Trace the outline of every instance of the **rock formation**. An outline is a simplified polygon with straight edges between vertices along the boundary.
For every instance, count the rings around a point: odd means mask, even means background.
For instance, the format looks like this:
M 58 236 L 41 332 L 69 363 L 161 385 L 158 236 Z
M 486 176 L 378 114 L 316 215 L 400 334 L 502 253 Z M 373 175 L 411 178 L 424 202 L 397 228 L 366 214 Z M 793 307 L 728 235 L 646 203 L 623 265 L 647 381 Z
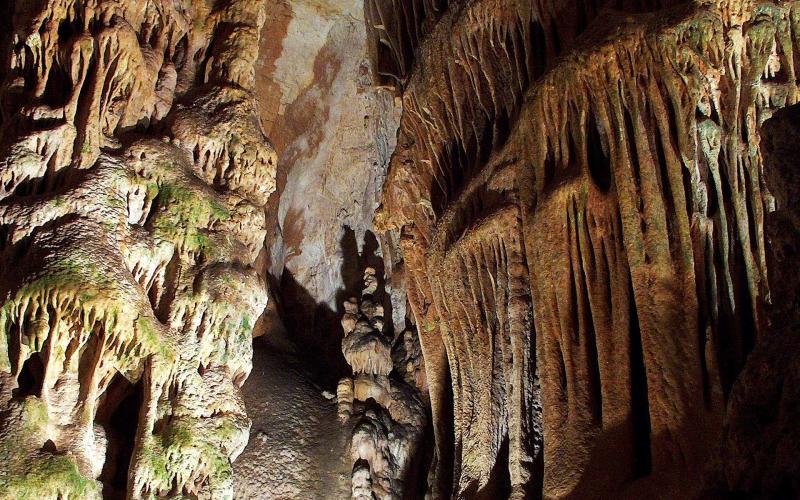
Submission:
M 734 383 L 755 343 L 770 335 L 764 311 L 770 300 L 764 220 L 776 203 L 765 180 L 760 143 L 762 124 L 779 108 L 797 102 L 798 3 L 794 2 L 708 1 L 687 2 L 627 1 L 484 0 L 473 2 L 415 2 L 419 9 L 406 9 L 407 2 L 372 2 L 376 63 L 403 94 L 403 118 L 379 219 L 383 227 L 402 230 L 410 303 L 419 327 L 436 433 L 435 481 L 439 495 L 462 497 L 645 497 L 655 494 L 681 499 L 697 494 L 704 467 L 719 437 Z
M 800 108 L 796 104 L 790 108 L 778 111 L 763 124 L 761 146 L 767 187 L 776 198 L 776 210 L 765 216 L 765 230 L 770 246 L 767 258 L 773 300 L 765 310 L 769 331 L 756 346 L 731 390 L 729 407 L 719 447 L 703 494 L 708 497 L 734 494 L 752 498 L 795 498 L 800 490 L 800 476 L 798 428 L 796 424 L 800 368 L 798 329 L 800 322 L 798 298 L 798 274 L 784 271 L 797 268 L 800 244 L 800 210 L 797 193 L 800 188 L 796 159 L 799 151 L 797 139 L 800 135 Z
M 364 275 L 364 287 L 361 300 L 352 298 L 345 303 L 345 313 L 341 321 L 344 332 L 342 351 L 354 374 L 339 381 L 337 391 L 339 415 L 343 423 L 355 421 L 349 452 L 353 461 L 352 483 L 352 499 L 357 500 L 390 500 L 403 498 L 407 491 L 404 481 L 408 476 L 423 434 L 426 416 L 413 368 L 418 361 L 413 337 L 403 334 L 403 343 L 393 342 L 384 333 L 384 309 L 377 301 L 378 280 L 374 269 L 366 268 Z M 399 358 L 396 371 L 392 357 Z
M 265 286 L 253 266 L 266 234 L 263 206 L 274 187 L 276 157 L 259 124 L 254 102 L 254 63 L 265 6 L 261 1 L 196 2 L 150 1 L 141 2 L 48 0 L 11 2 L 5 66 L 2 73 L 0 139 L 0 234 L 1 352 L 0 495 L 4 498 L 86 498 L 119 495 L 135 498 L 169 495 L 231 498 L 232 492 L 231 462 L 245 447 L 250 423 L 237 390 L 251 370 L 251 329 L 266 305 Z
M 0 2 L 0 488 L 0 498 L 233 498 L 474 499 L 800 497 L 798 314 L 798 183 L 800 0 L 24 0 Z
M 375 86 L 378 79 L 368 57 L 363 0 L 278 0 L 268 14 L 259 60 L 259 101 L 268 135 L 280 152 L 277 177 L 278 190 L 267 209 L 270 227 L 267 266 L 281 310 L 281 319 L 327 379 L 333 382 L 349 371 L 340 355 L 341 339 L 340 319 L 344 300 L 360 292 L 363 266 L 369 265 L 390 275 L 385 287 L 396 297 L 386 316 L 398 331 L 405 326 L 405 303 L 402 273 L 392 268 L 403 260 L 392 235 L 374 233 L 373 222 L 394 144 L 399 117 L 399 103 L 391 91 Z M 361 260 L 358 255 L 369 255 L 369 259 Z

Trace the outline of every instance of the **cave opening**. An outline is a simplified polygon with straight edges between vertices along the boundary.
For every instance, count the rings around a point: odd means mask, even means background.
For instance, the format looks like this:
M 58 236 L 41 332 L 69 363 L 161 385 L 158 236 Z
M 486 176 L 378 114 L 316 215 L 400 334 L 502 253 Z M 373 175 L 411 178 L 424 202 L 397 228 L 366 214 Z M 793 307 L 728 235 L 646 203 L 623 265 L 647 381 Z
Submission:
M 142 380 L 133 383 L 120 373 L 116 373 L 102 397 L 99 403 L 96 417 L 96 421 L 105 429 L 108 440 L 105 463 L 100 478 L 104 486 L 103 498 L 116 499 L 124 499 L 126 495 L 129 469 L 134 449 L 140 411 L 144 397 L 144 386 Z
M 23 399 L 28 396 L 40 396 L 44 377 L 44 365 L 40 352 L 33 352 L 24 363 L 17 378 L 17 388 L 12 391 L 13 398 Z

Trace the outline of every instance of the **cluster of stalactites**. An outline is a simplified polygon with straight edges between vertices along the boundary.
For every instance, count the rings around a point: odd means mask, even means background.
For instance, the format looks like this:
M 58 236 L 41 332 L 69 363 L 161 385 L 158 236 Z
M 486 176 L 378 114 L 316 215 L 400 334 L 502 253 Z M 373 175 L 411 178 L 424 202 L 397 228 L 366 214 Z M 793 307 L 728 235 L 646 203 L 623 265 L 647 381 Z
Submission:
M 364 7 L 368 33 L 369 49 L 372 54 L 373 62 L 378 74 L 379 83 L 400 87 L 410 73 L 414 60 L 414 52 L 422 40 L 426 31 L 426 25 L 432 24 L 447 8 L 450 0 L 367 0 Z
M 169 495 L 232 496 L 231 461 L 244 449 L 250 425 L 238 390 L 251 370 L 253 326 L 266 305 L 266 287 L 253 266 L 266 234 L 263 207 L 275 184 L 275 154 L 258 121 L 253 92 L 259 33 L 265 17 L 265 1 L 233 0 L 214 7 L 205 2 L 147 0 L 82 2 L 52 0 L 14 4 L 7 48 L 11 53 L 0 93 L 0 228 L 0 405 L 4 411 L 0 421 L 0 497 L 91 498 L 110 487 L 131 498 Z M 143 407 L 129 416 L 138 421 L 131 463 L 119 463 L 119 447 L 107 443 L 118 437 L 108 419 L 124 398 L 141 389 Z M 113 476 L 130 478 L 126 486 L 107 484 Z
M 770 299 L 765 256 L 764 220 L 776 205 L 766 186 L 760 149 L 761 125 L 779 109 L 799 102 L 796 58 L 800 45 L 800 3 L 764 1 L 608 2 L 631 13 L 592 10 L 579 22 L 567 12 L 553 25 L 541 12 L 526 18 L 523 1 L 471 1 L 458 16 L 445 16 L 423 43 L 405 91 L 402 125 L 378 221 L 386 227 L 403 227 L 411 307 L 420 323 L 438 441 L 449 440 L 448 403 L 459 413 L 459 395 L 485 378 L 459 379 L 475 350 L 447 344 L 455 330 L 471 341 L 483 328 L 480 321 L 467 321 L 474 308 L 458 309 L 472 295 L 452 293 L 466 272 L 446 274 L 436 262 L 435 244 L 467 239 L 472 228 L 490 220 L 497 205 L 518 206 L 535 327 L 536 365 L 542 379 L 526 381 L 526 392 L 541 382 L 544 442 L 544 493 L 555 497 L 578 493 L 585 484 L 616 495 L 635 478 L 681 477 L 699 470 L 725 416 L 727 396 L 752 346 L 765 334 L 763 308 Z M 612 445 L 616 459 L 602 468 L 605 478 L 596 484 L 586 478 Z M 471 16 L 499 7 L 509 17 L 482 24 L 471 22 Z M 464 407 L 479 420 L 491 420 L 495 408 L 470 402 Z M 463 261 L 465 269 L 481 268 L 484 251 Z M 469 286 L 480 303 L 487 304 L 480 279 Z M 469 463 L 456 459 L 453 465 L 458 476 Z M 445 247 L 449 259 L 457 253 Z
M 474 2 L 454 2 L 424 36 L 403 87 L 403 113 L 398 140 L 400 147 L 392 159 L 392 165 L 385 189 L 387 195 L 378 222 L 392 228 L 414 223 L 422 232 L 428 231 L 431 223 L 442 213 L 464 185 L 475 175 L 492 152 L 505 143 L 511 122 L 533 83 L 558 61 L 560 55 L 582 41 L 582 36 L 603 13 L 608 14 L 604 7 L 629 11 L 648 11 L 660 8 L 660 0 L 626 1 L 586 0 L 571 2 L 553 0 L 486 0 Z M 410 44 L 410 40 L 402 39 L 390 45 Z M 611 23 L 613 19 L 599 19 L 598 22 Z M 685 2 L 671 2 L 675 6 Z

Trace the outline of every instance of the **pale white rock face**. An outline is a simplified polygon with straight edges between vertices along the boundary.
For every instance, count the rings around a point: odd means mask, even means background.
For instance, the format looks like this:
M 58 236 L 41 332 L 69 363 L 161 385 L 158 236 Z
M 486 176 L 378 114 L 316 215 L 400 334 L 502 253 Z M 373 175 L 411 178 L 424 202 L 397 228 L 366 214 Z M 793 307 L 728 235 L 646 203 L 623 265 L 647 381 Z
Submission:
M 269 12 L 265 29 L 276 35 L 262 38 L 261 54 L 258 63 L 261 113 L 269 135 L 279 152 L 278 187 L 280 195 L 271 201 L 268 213 L 276 231 L 270 237 L 267 259 L 270 275 L 279 286 L 275 293 L 281 297 L 286 325 L 294 337 L 326 365 L 335 357 L 333 373 L 340 373 L 345 366 L 338 353 L 341 337 L 337 325 L 343 300 L 351 293 L 359 293 L 360 274 L 351 270 L 361 254 L 386 258 L 388 269 L 401 258 L 385 252 L 386 244 L 396 245 L 396 241 L 384 234 L 369 235 L 394 142 L 399 115 L 399 104 L 392 93 L 373 87 L 374 77 L 367 52 L 363 2 L 351 0 L 335 2 L 297 0 L 278 4 Z M 401 329 L 404 325 L 406 300 L 399 283 L 392 306 L 393 320 Z
M 363 22 L 363 2 L 359 0 L 295 0 L 290 2 L 291 16 L 285 37 L 282 42 L 282 49 L 279 57 L 274 63 L 275 69 L 272 76 L 281 89 L 279 115 L 284 114 L 287 106 L 294 102 L 306 88 L 315 83 L 314 62 L 314 55 L 318 54 L 328 42 L 330 32 L 338 22 L 348 18 L 354 22 Z M 357 52 L 363 46 L 354 46 L 352 51 Z
M 300 1 L 276 2 L 267 12 L 258 62 L 256 84 L 262 121 L 279 154 L 277 191 L 268 205 L 268 220 L 274 229 L 267 237 L 266 265 L 274 283 L 282 315 L 288 335 L 275 336 L 275 324 L 266 325 L 270 344 L 281 344 L 283 348 L 256 352 L 255 371 L 242 390 L 249 414 L 254 420 L 249 445 L 234 466 L 237 498 L 347 498 L 350 494 L 349 430 L 341 425 L 337 417 L 338 406 L 323 395 L 334 397 L 336 380 L 320 376 L 318 367 L 328 364 L 327 357 L 337 358 L 341 366 L 346 366 L 341 351 L 342 334 L 336 309 L 343 306 L 344 290 L 354 287 L 359 294 L 361 274 L 347 278 L 346 260 L 351 266 L 365 248 L 365 234 L 371 227 L 393 142 L 399 113 L 393 95 L 372 89 L 361 1 Z M 296 282 L 302 297 L 284 293 L 281 278 Z M 330 311 L 330 323 L 317 321 L 318 304 Z M 403 326 L 405 296 L 393 310 Z M 385 348 L 382 372 L 391 365 L 389 350 Z M 347 249 L 341 247 L 348 236 Z

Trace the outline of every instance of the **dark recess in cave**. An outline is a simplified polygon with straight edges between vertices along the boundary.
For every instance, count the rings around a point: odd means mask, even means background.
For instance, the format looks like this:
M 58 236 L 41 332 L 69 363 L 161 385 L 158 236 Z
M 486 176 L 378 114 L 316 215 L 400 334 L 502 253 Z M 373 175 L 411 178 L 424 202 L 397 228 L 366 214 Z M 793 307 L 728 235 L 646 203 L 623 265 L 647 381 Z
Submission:
M 41 356 L 39 352 L 35 352 L 25 361 L 23 365 L 17 380 L 17 388 L 12 391 L 13 397 L 23 399 L 28 396 L 39 396 L 41 392 L 44 375 L 44 366 Z
M 341 352 L 341 344 L 343 333 L 340 321 L 344 311 L 344 302 L 350 298 L 360 296 L 364 270 L 368 267 L 373 267 L 380 278 L 376 296 L 382 297 L 385 318 L 391 318 L 392 312 L 390 300 L 385 288 L 385 266 L 383 260 L 379 255 L 379 243 L 374 233 L 367 230 L 360 252 L 355 230 L 347 226 L 343 226 L 340 247 L 343 259 L 341 269 L 342 283 L 346 286 L 335 295 L 336 311 L 332 310 L 327 304 L 317 303 L 308 291 L 299 284 L 290 271 L 284 269 L 279 286 L 280 293 L 278 298 L 281 315 L 287 328 L 290 339 L 298 350 L 315 359 L 315 363 L 309 363 L 309 367 L 317 383 L 324 387 L 334 387 L 340 378 L 349 374 L 350 370 Z M 387 334 L 391 335 L 391 321 L 386 321 Z
M 109 499 L 125 499 L 129 468 L 134 446 L 139 414 L 143 402 L 144 390 L 142 380 L 134 384 L 118 373 L 114 377 L 98 406 L 97 415 L 97 422 L 105 428 L 108 438 L 108 443 L 106 461 L 100 478 L 104 486 L 103 497 Z

